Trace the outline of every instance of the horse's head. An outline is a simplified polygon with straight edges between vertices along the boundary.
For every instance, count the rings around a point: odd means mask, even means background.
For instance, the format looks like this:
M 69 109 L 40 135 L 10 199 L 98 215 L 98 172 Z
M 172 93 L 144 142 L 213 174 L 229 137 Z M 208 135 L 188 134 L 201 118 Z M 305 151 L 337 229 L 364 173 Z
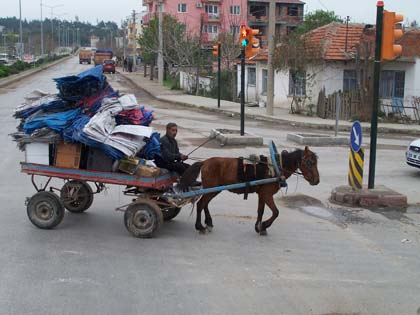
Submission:
M 301 160 L 299 166 L 300 171 L 301 170 L 302 174 L 307 181 L 312 185 L 318 185 L 320 181 L 320 178 L 317 166 L 317 155 L 313 152 L 306 146 L 303 152 Z

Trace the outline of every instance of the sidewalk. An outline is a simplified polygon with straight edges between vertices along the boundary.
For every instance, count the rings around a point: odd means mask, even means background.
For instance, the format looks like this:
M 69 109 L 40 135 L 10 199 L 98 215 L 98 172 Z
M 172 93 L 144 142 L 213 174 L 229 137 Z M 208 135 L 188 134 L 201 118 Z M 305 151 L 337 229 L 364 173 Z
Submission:
M 142 72 L 132 73 L 122 72 L 121 67 L 117 70 L 122 76 L 147 93 L 159 100 L 187 107 L 196 108 L 213 112 L 218 112 L 232 116 L 236 116 L 240 114 L 240 104 L 222 100 L 220 108 L 217 108 L 217 100 L 215 99 L 198 96 L 188 95 L 179 90 L 171 90 L 163 86 L 160 86 L 157 80 L 151 81 L 148 77 L 144 77 Z M 252 119 L 272 122 L 276 122 L 293 126 L 326 130 L 334 130 L 335 126 L 335 120 L 299 115 L 294 115 L 290 114 L 288 109 L 279 108 L 275 108 L 273 116 L 266 115 L 266 109 L 257 107 L 245 107 L 245 114 L 247 119 Z M 379 123 L 378 128 L 378 133 L 410 134 L 420 136 L 420 125 L 416 124 L 405 124 Z M 339 131 L 350 131 L 352 123 L 348 121 L 339 121 Z M 362 123 L 363 130 L 366 134 L 370 132 L 370 123 Z

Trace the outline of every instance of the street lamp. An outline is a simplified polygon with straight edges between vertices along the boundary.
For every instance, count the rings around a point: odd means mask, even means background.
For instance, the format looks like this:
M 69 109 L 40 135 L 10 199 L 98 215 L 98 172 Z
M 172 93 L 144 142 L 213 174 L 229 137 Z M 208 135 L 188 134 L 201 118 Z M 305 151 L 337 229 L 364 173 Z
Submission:
M 60 7 L 64 6 L 63 4 L 52 6 L 47 5 L 43 4 L 41 5 L 48 8 L 50 8 L 51 12 L 51 32 L 52 50 L 54 49 L 54 36 L 53 19 L 54 14 L 53 11 L 54 9 Z

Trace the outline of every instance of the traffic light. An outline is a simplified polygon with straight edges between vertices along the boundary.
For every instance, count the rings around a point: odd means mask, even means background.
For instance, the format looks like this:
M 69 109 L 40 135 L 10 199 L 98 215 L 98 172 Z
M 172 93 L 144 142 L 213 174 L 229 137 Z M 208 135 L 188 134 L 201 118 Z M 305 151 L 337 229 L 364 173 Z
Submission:
M 259 39 L 254 36 L 259 34 L 259 30 L 248 27 L 244 24 L 242 24 L 241 26 L 239 39 L 242 47 L 245 47 L 245 58 L 249 58 L 255 55 L 259 52 L 260 47 L 260 43 Z
M 244 24 L 241 25 L 240 34 L 240 43 L 242 47 L 247 47 L 249 43 L 248 35 L 249 31 L 248 29 L 250 29 Z
M 385 10 L 383 14 L 382 46 L 381 53 L 382 60 L 393 60 L 402 53 L 402 46 L 395 44 L 395 41 L 399 39 L 404 35 L 402 29 L 396 29 L 397 24 L 401 23 L 404 19 L 403 15 L 388 11 Z
M 253 57 L 254 56 L 259 52 L 260 48 L 260 40 L 254 36 L 259 34 L 259 30 L 257 29 L 255 29 L 249 28 L 249 35 L 248 33 L 249 44 L 246 48 L 246 52 L 245 53 L 247 58 Z
M 219 55 L 219 51 L 218 46 L 219 48 L 218 44 L 214 45 L 213 46 L 213 56 L 218 57 Z

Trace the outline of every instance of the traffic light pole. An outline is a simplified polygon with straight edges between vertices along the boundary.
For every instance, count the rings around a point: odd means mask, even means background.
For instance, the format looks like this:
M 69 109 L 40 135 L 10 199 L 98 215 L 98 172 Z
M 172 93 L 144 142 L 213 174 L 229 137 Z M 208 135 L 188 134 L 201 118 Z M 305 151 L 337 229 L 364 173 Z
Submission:
M 221 92 L 221 44 L 219 41 L 218 46 L 218 81 L 218 101 L 217 105 L 219 109 L 220 108 Z
M 382 43 L 383 21 L 384 6 L 382 1 L 378 1 L 377 6 L 376 36 L 376 40 L 374 70 L 373 104 L 372 109 L 371 123 L 370 146 L 369 171 L 368 189 L 374 189 L 375 183 L 376 150 L 377 146 L 377 135 L 378 119 L 379 97 L 380 74 L 381 68 L 381 53 Z
M 241 121 L 240 126 L 240 133 L 243 137 L 245 133 L 244 128 L 245 130 L 245 123 L 244 119 L 245 111 L 245 46 L 242 46 L 241 53 L 241 88 L 240 99 L 241 113 L 240 117 Z

